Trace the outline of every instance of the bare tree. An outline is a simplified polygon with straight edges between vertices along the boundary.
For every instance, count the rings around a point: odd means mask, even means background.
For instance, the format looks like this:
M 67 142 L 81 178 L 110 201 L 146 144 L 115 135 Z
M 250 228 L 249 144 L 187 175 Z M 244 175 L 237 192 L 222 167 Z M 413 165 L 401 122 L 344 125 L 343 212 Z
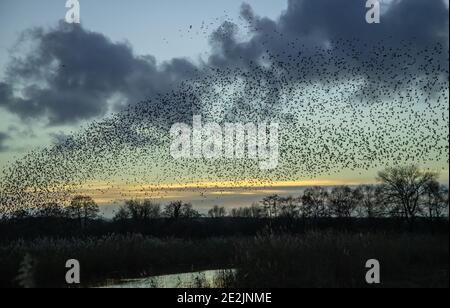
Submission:
M 263 208 L 257 203 L 253 203 L 249 209 L 249 216 L 247 217 L 254 218 L 265 218 L 266 216 L 266 214 Z
M 322 187 L 313 187 L 305 190 L 301 198 L 302 202 L 300 211 L 303 218 L 321 218 L 329 216 L 329 212 L 328 210 L 327 203 L 329 195 L 327 190 Z
M 142 214 L 140 202 L 137 200 L 129 200 L 125 202 L 125 205 L 124 210 L 122 213 L 125 217 L 125 212 L 127 212 L 128 217 L 135 221 L 138 221 L 142 219 Z
M 154 203 L 150 200 L 144 200 L 143 202 L 136 200 L 129 200 L 125 202 L 125 206 L 120 209 L 116 216 L 116 220 L 120 220 L 131 219 L 137 222 L 143 222 L 151 219 L 155 219 L 161 217 L 161 207 L 158 203 Z
M 280 197 L 277 195 L 271 195 L 266 197 L 262 200 L 262 203 L 266 212 L 267 212 L 267 216 L 270 218 L 278 217 Z
M 161 205 L 150 200 L 144 200 L 142 205 L 143 209 L 144 217 L 145 220 L 152 219 L 156 219 L 161 217 Z
M 423 200 L 423 210 L 425 215 L 430 219 L 440 218 L 443 217 L 445 212 L 449 213 L 448 212 L 448 207 L 449 201 L 448 196 L 449 192 L 448 188 L 440 184 L 436 181 L 430 181 L 426 186 L 425 194 Z
M 211 218 L 221 218 L 225 217 L 227 213 L 226 214 L 226 210 L 224 207 L 220 207 L 216 205 L 213 208 L 208 211 L 208 216 Z
M 386 214 L 387 203 L 382 192 L 382 188 L 377 185 L 364 185 L 360 187 L 361 195 L 362 193 L 360 202 L 357 206 L 356 210 L 359 217 L 375 218 L 382 217 Z
M 116 214 L 114 216 L 113 220 L 117 222 L 121 222 L 129 220 L 131 217 L 131 215 L 127 208 L 122 206 L 123 207 L 120 207 Z
M 193 205 L 189 203 L 184 203 L 181 209 L 181 218 L 189 219 L 201 217 L 200 213 L 197 210 L 193 209 Z
M 233 208 L 230 213 L 231 217 L 238 218 L 262 218 L 266 217 L 266 210 L 257 203 L 255 203 L 250 207 Z
M 383 193 L 402 210 L 402 214 L 409 223 L 413 223 L 420 211 L 420 203 L 421 199 L 426 193 L 430 182 L 436 181 L 438 177 L 437 173 L 420 170 L 417 166 L 408 166 L 404 167 L 398 167 L 388 168 L 385 170 L 378 173 L 378 179 L 382 186 Z
M 176 219 L 180 218 L 181 214 L 181 210 L 183 206 L 183 202 L 181 201 L 173 201 L 175 202 L 171 202 L 165 206 L 164 213 L 165 216 L 172 219 Z
M 94 219 L 98 217 L 99 210 L 98 206 L 92 198 L 88 196 L 81 196 L 81 195 L 73 198 L 69 207 L 66 208 L 66 212 L 69 218 L 75 219 L 79 221 L 81 227 L 84 228 L 89 220 Z
M 330 210 L 333 215 L 339 218 L 350 218 L 353 214 L 357 206 L 361 202 L 362 196 L 360 188 L 354 189 L 348 186 L 340 186 L 334 188 L 331 193 L 329 197 L 330 205 Z
M 293 219 L 298 217 L 299 203 L 299 199 L 291 196 L 289 196 L 284 198 L 280 198 L 279 203 L 280 201 L 280 210 L 279 215 L 280 217 Z
M 43 218 L 61 218 L 66 217 L 66 213 L 64 211 L 61 206 L 60 206 L 56 203 L 49 203 L 40 208 L 39 210 L 36 214 L 36 216 Z
M 169 218 L 173 219 L 188 218 L 196 218 L 202 216 L 197 212 L 199 211 L 194 210 L 192 204 L 188 203 L 184 203 L 181 201 L 175 201 L 170 203 L 165 207 L 164 211 L 164 215 Z
M 230 216 L 234 218 L 238 218 L 243 217 L 239 214 L 241 214 L 240 210 L 242 209 L 240 208 L 232 208 L 230 212 Z

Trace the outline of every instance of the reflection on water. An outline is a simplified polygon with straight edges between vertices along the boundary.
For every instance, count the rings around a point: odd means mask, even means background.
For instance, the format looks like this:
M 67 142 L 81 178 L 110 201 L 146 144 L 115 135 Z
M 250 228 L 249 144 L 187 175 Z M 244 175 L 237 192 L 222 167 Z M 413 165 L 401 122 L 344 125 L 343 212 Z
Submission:
M 217 286 L 217 279 L 226 272 L 234 271 L 232 270 L 209 270 L 211 271 L 206 271 L 190 273 L 184 273 L 169 275 L 149 277 L 148 278 L 136 279 L 123 280 L 106 285 L 104 288 L 207 288 Z

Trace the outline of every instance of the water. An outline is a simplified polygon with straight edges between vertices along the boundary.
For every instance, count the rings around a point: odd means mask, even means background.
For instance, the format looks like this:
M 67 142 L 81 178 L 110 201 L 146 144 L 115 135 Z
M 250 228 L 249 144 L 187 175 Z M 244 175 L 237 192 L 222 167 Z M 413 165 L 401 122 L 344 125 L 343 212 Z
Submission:
M 215 283 L 215 278 L 226 270 L 208 270 L 210 271 L 205 271 L 190 273 L 182 273 L 170 275 L 157 276 L 139 279 L 131 279 L 121 280 L 107 285 L 103 288 L 187 288 L 210 287 L 214 287 Z

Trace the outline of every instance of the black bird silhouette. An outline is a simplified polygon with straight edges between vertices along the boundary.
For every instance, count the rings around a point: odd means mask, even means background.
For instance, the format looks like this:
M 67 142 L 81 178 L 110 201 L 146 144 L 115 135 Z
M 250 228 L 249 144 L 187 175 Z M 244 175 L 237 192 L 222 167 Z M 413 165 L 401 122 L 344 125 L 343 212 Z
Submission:
M 448 66 L 441 62 L 445 48 L 439 44 L 419 50 L 408 41 L 366 42 L 360 39 L 339 39 L 329 42 L 329 46 L 307 47 L 300 39 L 292 40 L 275 31 L 272 35 L 265 34 L 259 59 L 243 53 L 235 57 L 233 63 L 224 65 L 204 65 L 192 76 L 175 89 L 151 99 L 127 106 L 123 111 L 103 120 L 94 122 L 82 131 L 74 132 L 65 139 L 41 150 L 32 151 L 6 168 L 0 180 L 0 210 L 5 212 L 28 208 L 37 208 L 52 202 L 67 204 L 72 196 L 82 190 L 104 195 L 113 190 L 120 190 L 121 198 L 134 198 L 137 191 L 146 197 L 162 195 L 170 183 L 180 190 L 192 190 L 204 195 L 205 183 L 226 183 L 230 186 L 251 185 L 270 186 L 273 181 L 293 181 L 350 171 L 359 172 L 397 164 L 431 164 L 448 160 L 449 150 Z M 280 161 L 277 169 L 270 171 L 260 171 L 257 161 L 249 159 L 187 160 L 174 160 L 169 153 L 171 140 L 169 132 L 172 125 L 179 122 L 190 123 L 193 115 L 202 115 L 204 122 L 243 123 L 278 122 L 280 126 Z

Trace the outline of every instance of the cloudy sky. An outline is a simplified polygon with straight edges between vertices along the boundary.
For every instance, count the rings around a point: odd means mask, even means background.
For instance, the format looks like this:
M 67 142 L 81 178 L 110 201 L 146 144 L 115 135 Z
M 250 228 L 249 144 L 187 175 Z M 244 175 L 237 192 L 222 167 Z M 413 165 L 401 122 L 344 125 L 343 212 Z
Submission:
M 389 76 L 374 72 L 373 67 L 365 65 L 373 55 L 362 49 L 363 44 L 351 47 L 346 43 L 339 47 L 335 40 L 362 41 L 375 45 L 384 43 L 390 48 L 400 47 L 400 42 L 407 42 L 409 50 L 424 50 L 430 54 L 435 67 L 448 68 L 448 0 L 382 0 L 382 22 L 378 25 L 370 25 L 365 22 L 366 4 L 360 0 L 290 0 L 286 1 L 260 0 L 194 1 L 172 0 L 158 1 L 132 0 L 127 2 L 116 0 L 81 1 L 81 26 L 68 25 L 63 21 L 66 11 L 64 0 L 0 0 L 0 168 L 5 168 L 11 162 L 33 149 L 45 147 L 67 140 L 67 136 L 96 121 L 100 121 L 138 102 L 175 89 L 177 85 L 200 75 L 205 76 L 210 68 L 225 69 L 234 68 L 249 69 L 266 54 L 276 54 L 280 63 L 288 63 L 299 43 L 313 49 L 315 45 L 351 59 L 351 65 L 358 68 L 358 77 L 377 80 L 377 87 L 402 92 L 398 88 L 401 83 L 393 83 Z M 320 179 L 328 182 L 356 183 L 373 181 L 378 165 L 362 170 L 345 171 Z M 442 143 L 448 130 L 442 129 L 448 118 L 430 116 L 435 129 L 441 129 L 442 139 L 435 142 L 441 148 L 428 151 L 438 156 L 427 167 L 448 171 L 448 159 L 442 155 Z M 298 79 L 319 83 L 316 68 L 328 63 L 323 53 L 324 60 L 314 60 L 314 67 L 305 67 Z M 429 72 L 423 73 L 425 61 L 407 67 L 408 73 L 426 79 Z M 358 84 L 348 71 L 337 74 L 336 78 L 342 80 L 341 89 L 350 83 Z M 386 67 L 395 67 L 395 54 L 383 63 Z M 174 103 L 166 109 L 174 113 L 181 107 Z M 323 97 L 331 96 L 328 91 L 321 94 L 315 90 L 314 94 Z M 431 54 L 437 45 L 441 52 Z M 350 57 L 356 50 L 358 57 Z M 443 176 L 442 180 L 448 182 L 448 176 Z M 275 99 L 280 100 L 281 95 L 277 93 Z M 407 135 L 406 128 L 400 135 Z M 298 73 L 291 69 L 292 76 Z
M 91 44 L 95 44 L 95 38 L 108 39 L 107 44 L 114 49 L 115 44 L 126 44 L 132 48 L 134 55 L 152 56 L 158 64 L 177 58 L 188 58 L 193 62 L 198 62 L 201 58 L 206 59 L 210 52 L 209 34 L 223 22 L 231 20 L 239 23 L 239 14 L 242 1 L 237 0 L 225 1 L 196 0 L 186 6 L 183 0 L 159 1 L 134 0 L 125 5 L 121 0 L 103 0 L 101 1 L 80 1 L 82 25 L 85 30 L 95 32 L 98 36 L 92 38 Z M 49 144 L 62 133 L 71 131 L 95 118 L 104 116 L 108 111 L 108 107 L 102 102 L 97 102 L 101 107 L 92 106 L 92 110 L 79 114 L 72 109 L 58 112 L 54 123 L 49 123 L 49 119 L 41 116 L 46 110 L 39 105 L 39 110 L 30 109 L 31 103 L 22 110 L 10 110 L 0 107 L 0 166 L 4 167 L 7 161 L 37 146 Z M 12 65 L 14 57 L 30 54 L 25 42 L 21 41 L 26 32 L 37 27 L 44 29 L 55 29 L 64 18 L 67 11 L 64 0 L 45 0 L 39 1 L 17 0 L 0 0 L 0 82 L 9 77 L 7 72 Z M 259 14 L 276 19 L 287 6 L 286 1 L 253 0 L 247 1 Z M 65 104 L 56 102 L 55 109 L 66 109 Z M 95 45 L 88 52 L 98 52 Z M 133 92 L 130 88 L 124 92 Z M 68 44 L 68 49 L 75 46 Z M 78 50 L 71 50 L 75 55 Z M 194 30 L 189 32 L 191 25 Z M 6 105 L 4 100 L 1 105 Z M 43 68 L 48 68 L 43 64 Z

